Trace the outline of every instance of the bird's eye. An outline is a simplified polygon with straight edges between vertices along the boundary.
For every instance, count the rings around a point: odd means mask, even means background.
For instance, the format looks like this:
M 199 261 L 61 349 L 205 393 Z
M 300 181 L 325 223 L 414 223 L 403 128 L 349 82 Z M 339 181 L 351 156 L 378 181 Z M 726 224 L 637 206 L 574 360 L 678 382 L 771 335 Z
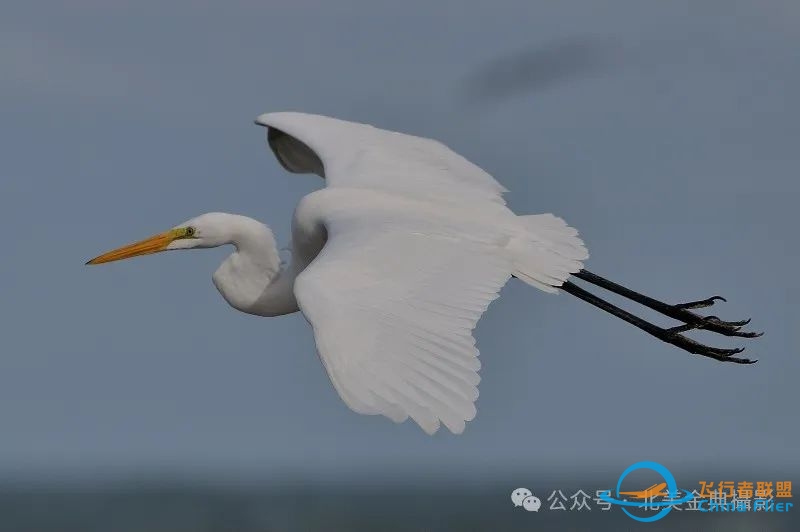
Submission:
M 189 237 L 193 237 L 195 233 L 195 228 L 190 226 L 191 227 L 187 227 L 185 231 L 185 236 Z

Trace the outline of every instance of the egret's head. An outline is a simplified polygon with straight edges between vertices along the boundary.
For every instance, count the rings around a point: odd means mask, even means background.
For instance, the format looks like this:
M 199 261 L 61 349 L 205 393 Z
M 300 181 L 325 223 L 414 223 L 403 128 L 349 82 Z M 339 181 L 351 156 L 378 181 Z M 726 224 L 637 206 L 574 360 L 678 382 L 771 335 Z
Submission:
M 222 213 L 208 213 L 189 220 L 167 231 L 152 236 L 143 240 L 129 244 L 105 253 L 87 262 L 88 265 L 100 264 L 129 258 L 137 256 L 156 253 L 169 250 L 214 247 L 230 242 L 225 220 L 226 215 Z

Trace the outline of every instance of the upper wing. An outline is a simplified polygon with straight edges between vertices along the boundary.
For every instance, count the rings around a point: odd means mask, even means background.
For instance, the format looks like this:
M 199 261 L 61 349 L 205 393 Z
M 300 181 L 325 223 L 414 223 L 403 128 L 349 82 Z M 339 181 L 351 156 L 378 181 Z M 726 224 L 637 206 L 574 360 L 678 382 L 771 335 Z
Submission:
M 294 289 L 300 308 L 313 327 L 318 352 L 332 382 L 341 397 L 350 408 L 362 414 L 382 414 L 399 423 L 410 416 L 428 433 L 436 432 L 441 422 L 454 433 L 462 433 L 466 422 L 475 416 L 479 362 L 472 330 L 483 313 L 510 276 L 512 265 L 501 247 L 491 242 L 445 234 L 438 226 L 429 231 L 419 226 L 399 231 L 391 224 L 381 224 L 379 220 L 363 220 L 358 225 L 341 222 L 327 223 L 328 240 L 321 253 L 296 280 Z
M 314 173 L 326 179 L 327 186 L 377 189 L 444 201 L 485 200 L 504 204 L 502 194 L 507 190 L 486 172 L 437 141 L 376 128 L 372 126 L 316 115 L 292 112 L 266 113 L 256 118 L 256 123 L 268 127 L 268 142 L 279 161 L 288 171 L 299 173 Z

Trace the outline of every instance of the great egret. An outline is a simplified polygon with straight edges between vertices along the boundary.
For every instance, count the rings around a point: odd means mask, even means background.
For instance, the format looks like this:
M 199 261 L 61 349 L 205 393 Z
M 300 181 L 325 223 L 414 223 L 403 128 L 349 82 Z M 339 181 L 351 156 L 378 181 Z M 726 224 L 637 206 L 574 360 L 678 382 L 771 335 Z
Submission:
M 399 423 L 410 417 L 430 435 L 443 423 L 452 433 L 461 433 L 476 413 L 480 363 L 471 330 L 510 276 L 546 292 L 566 291 L 685 351 L 723 361 L 751 364 L 752 360 L 732 356 L 742 351 L 704 346 L 680 334 L 691 329 L 703 329 L 729 336 L 754 337 L 758 334 L 739 331 L 747 321 L 728 322 L 695 314 L 689 310 L 711 306 L 720 296 L 674 306 L 654 300 L 582 269 L 588 254 L 576 230 L 552 214 L 515 215 L 501 198 L 505 188 L 483 170 L 436 141 L 318 115 L 287 112 L 260 115 L 255 123 L 267 127 L 267 142 L 283 167 L 293 173 L 314 173 L 325 178 L 327 187 L 301 198 L 293 217 L 291 262 L 282 270 L 273 231 L 256 220 L 234 214 L 210 213 L 188 220 L 163 233 L 103 254 L 87 263 L 98 264 L 161 251 L 234 245 L 234 250 L 213 275 L 213 282 L 226 301 L 237 310 L 261 316 L 276 316 L 301 311 L 313 327 L 318 353 L 337 392 L 350 409 L 363 414 L 382 414 Z M 684 323 L 667 329 L 653 325 L 587 292 L 568 280 L 572 276 L 609 290 Z

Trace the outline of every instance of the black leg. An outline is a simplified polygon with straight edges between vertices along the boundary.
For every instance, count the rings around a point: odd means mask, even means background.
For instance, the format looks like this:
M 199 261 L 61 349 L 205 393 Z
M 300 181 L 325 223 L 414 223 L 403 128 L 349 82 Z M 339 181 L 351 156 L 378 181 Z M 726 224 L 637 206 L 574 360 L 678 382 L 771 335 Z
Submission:
M 723 321 L 715 316 L 702 316 L 689 311 L 689 309 L 694 309 L 708 307 L 714 304 L 716 300 L 725 301 L 721 296 L 714 296 L 704 300 L 672 305 L 662 302 L 639 293 L 585 270 L 572 274 L 585 281 L 605 289 L 641 304 L 671 318 L 681 321 L 695 329 L 704 329 L 724 335 L 751 338 L 760 336 L 764 333 L 748 332 L 743 332 L 739 329 L 751 320 L 735 321 Z
M 669 329 L 661 328 L 634 315 L 586 291 L 567 280 L 560 288 L 564 291 L 573 295 L 633 325 L 665 342 L 672 344 L 691 353 L 709 357 L 720 361 L 744 364 L 751 364 L 757 361 L 744 358 L 738 358 L 733 356 L 743 351 L 743 348 L 731 349 L 715 348 L 703 345 L 679 333 L 698 328 L 695 324 L 691 323 Z M 588 273 L 583 270 L 581 274 Z

